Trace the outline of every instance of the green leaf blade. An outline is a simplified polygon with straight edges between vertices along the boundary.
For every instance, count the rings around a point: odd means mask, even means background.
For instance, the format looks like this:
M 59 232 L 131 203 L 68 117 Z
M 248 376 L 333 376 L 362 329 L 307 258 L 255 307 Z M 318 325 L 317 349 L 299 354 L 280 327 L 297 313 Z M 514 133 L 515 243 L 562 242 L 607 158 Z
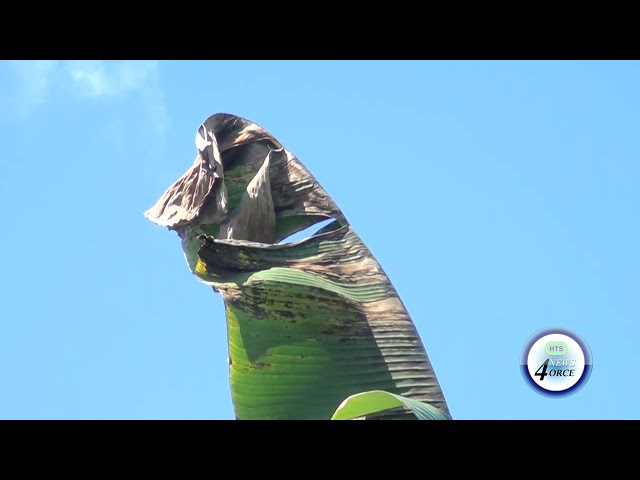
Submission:
M 408 407 L 414 413 L 418 420 L 449 420 L 452 418 L 431 405 L 412 399 L 384 391 L 380 390 L 374 390 L 353 395 L 344 400 L 332 416 L 331 420 L 349 420 L 366 416 L 399 407 Z

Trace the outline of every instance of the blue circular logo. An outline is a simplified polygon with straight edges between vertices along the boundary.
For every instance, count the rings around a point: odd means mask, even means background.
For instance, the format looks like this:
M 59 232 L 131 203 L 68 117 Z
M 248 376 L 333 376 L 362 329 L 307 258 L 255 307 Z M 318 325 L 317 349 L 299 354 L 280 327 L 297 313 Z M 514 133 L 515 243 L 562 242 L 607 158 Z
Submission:
M 538 331 L 532 335 L 524 345 L 520 360 L 521 372 L 526 383 L 535 391 L 544 396 L 558 398 L 572 395 L 579 391 L 589 379 L 592 369 L 592 356 L 590 348 L 584 339 L 576 333 L 567 329 L 556 327 L 550 327 Z

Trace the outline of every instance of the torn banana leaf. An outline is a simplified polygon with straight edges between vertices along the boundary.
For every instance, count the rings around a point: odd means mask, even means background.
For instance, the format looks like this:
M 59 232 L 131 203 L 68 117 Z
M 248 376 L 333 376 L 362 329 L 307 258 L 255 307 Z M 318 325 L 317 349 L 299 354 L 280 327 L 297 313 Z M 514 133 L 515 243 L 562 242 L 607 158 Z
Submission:
M 237 419 L 329 419 L 345 399 L 362 391 L 381 390 L 423 402 L 449 414 L 446 402 L 418 332 L 397 293 L 378 262 L 357 235 L 335 203 L 301 162 L 264 129 L 252 122 L 230 114 L 218 113 L 208 118 L 196 131 L 197 156 L 191 168 L 164 193 L 158 202 L 144 214 L 149 220 L 179 233 L 188 267 L 200 281 L 212 286 L 224 298 L 228 336 L 232 401 Z M 278 243 L 291 235 L 329 218 L 334 221 L 306 239 L 290 243 Z M 403 407 L 365 417 L 373 419 L 416 419 L 409 408 Z

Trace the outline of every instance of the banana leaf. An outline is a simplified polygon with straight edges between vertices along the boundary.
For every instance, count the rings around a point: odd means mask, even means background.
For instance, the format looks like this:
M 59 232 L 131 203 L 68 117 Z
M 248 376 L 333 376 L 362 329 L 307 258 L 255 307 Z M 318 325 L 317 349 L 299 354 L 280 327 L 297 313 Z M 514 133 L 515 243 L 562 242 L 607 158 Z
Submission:
M 261 126 L 232 114 L 216 113 L 202 123 L 196 133 L 196 158 L 192 165 L 144 215 L 151 221 L 178 233 L 188 266 L 197 279 L 221 294 L 225 305 L 230 364 L 230 386 L 236 419 L 329 419 L 346 398 L 367 390 L 381 390 L 431 405 L 449 415 L 445 398 L 416 327 L 388 277 L 332 199 L 300 161 Z M 416 419 L 410 408 L 403 404 L 396 409 L 367 415 L 365 419 Z M 282 242 L 289 236 L 328 219 L 334 220 L 311 236 L 296 242 Z
M 410 409 L 418 420 L 450 420 L 450 417 L 431 405 L 387 392 L 376 390 L 353 395 L 344 400 L 333 415 L 331 420 L 345 420 L 358 419 L 373 414 L 404 406 Z

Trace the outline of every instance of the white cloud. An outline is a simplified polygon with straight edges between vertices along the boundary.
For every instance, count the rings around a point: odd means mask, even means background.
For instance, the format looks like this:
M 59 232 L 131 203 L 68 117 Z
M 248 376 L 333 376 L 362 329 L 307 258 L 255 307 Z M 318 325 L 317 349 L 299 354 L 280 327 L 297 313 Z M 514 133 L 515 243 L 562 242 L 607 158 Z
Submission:
M 102 61 L 71 61 L 66 63 L 66 70 L 71 80 L 69 86 L 76 95 L 84 95 L 88 97 L 95 97 L 108 96 L 114 92 L 115 87 L 107 76 L 104 65 Z
M 159 77 L 158 61 L 117 61 L 83 60 L 81 61 L 20 61 L 8 62 L 7 70 L 15 85 L 9 88 L 3 101 L 7 110 L 24 118 L 46 103 L 53 95 L 64 95 L 83 101 L 99 101 L 132 96 L 134 100 L 139 101 L 144 112 L 148 129 L 154 133 L 160 135 L 165 132 L 169 124 L 169 118 Z
M 164 99 L 164 95 L 160 85 L 158 63 L 157 61 L 115 61 L 111 62 L 99 61 L 68 61 L 65 66 L 74 94 L 82 98 L 95 99 L 106 99 L 120 97 L 134 92 L 146 111 L 147 127 L 154 133 L 160 135 L 165 132 L 169 124 L 169 117 Z
M 2 99 L 5 113 L 23 118 L 27 116 L 35 109 L 46 101 L 51 85 L 51 80 L 57 67 L 57 62 L 49 60 L 19 61 L 4 61 L 11 85 L 10 85 Z
M 115 97 L 138 89 L 157 85 L 157 61 L 125 61 L 115 62 L 93 61 L 67 61 L 65 66 L 75 93 L 79 95 L 91 98 L 106 97 Z

